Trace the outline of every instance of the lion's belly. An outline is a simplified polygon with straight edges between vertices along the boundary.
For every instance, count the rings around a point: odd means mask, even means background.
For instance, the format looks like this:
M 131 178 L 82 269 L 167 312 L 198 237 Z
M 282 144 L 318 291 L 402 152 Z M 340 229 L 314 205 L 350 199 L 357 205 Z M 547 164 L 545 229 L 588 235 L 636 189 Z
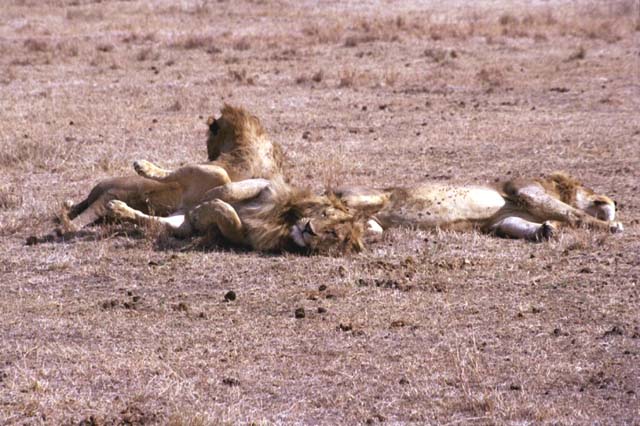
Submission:
M 423 228 L 444 227 L 462 227 L 473 226 L 490 218 L 500 211 L 505 204 L 504 198 L 495 190 L 487 187 L 473 186 L 464 187 L 435 184 L 428 184 L 406 190 L 395 191 L 391 195 L 391 203 L 377 216 L 384 227 L 398 225 L 405 225 Z

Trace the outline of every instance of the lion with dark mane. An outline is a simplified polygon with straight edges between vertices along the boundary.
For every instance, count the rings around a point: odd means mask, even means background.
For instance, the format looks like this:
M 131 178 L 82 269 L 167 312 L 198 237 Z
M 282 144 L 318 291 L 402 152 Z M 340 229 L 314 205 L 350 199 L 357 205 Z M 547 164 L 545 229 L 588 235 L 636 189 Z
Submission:
M 615 221 L 616 209 L 615 201 L 605 195 L 596 193 L 583 185 L 576 179 L 562 172 L 556 172 L 544 178 L 511 180 L 495 186 L 461 186 L 439 183 L 428 183 L 408 188 L 392 188 L 379 190 L 356 187 L 344 187 L 335 192 L 348 206 L 373 215 L 371 227 L 379 233 L 388 227 L 405 226 L 427 229 L 439 228 L 446 229 L 465 229 L 476 228 L 499 236 L 537 241 L 551 239 L 559 226 L 582 227 L 619 233 L 623 228 L 622 223 Z
M 215 170 L 210 175 L 200 174 L 197 181 L 192 179 L 183 170 L 179 169 L 159 178 L 177 183 L 186 195 L 193 192 L 190 186 L 196 183 L 200 187 L 208 178 L 210 189 L 199 198 L 185 198 L 176 212 L 167 217 L 151 216 L 132 208 L 122 201 L 114 200 L 107 205 L 116 218 L 144 225 L 159 224 L 176 236 L 184 237 L 216 231 L 229 243 L 264 252 L 288 251 L 310 253 L 335 254 L 361 250 L 363 226 L 356 216 L 349 211 L 340 200 L 330 195 L 316 195 L 308 190 L 292 187 L 279 177 L 271 179 L 251 179 L 217 185 L 219 177 Z M 145 171 L 155 167 L 145 161 L 145 168 L 136 161 L 136 170 L 148 177 Z
M 281 147 L 269 139 L 258 118 L 241 109 L 225 105 L 219 119 L 209 119 L 207 148 L 209 163 L 187 165 L 174 171 L 163 169 L 147 161 L 135 161 L 134 166 L 138 176 L 111 179 L 100 182 L 83 202 L 69 206 L 69 229 L 76 230 L 105 216 L 142 223 L 159 223 L 178 236 L 188 236 L 198 233 L 216 231 L 228 242 L 261 251 L 277 251 L 286 250 L 324 253 L 358 251 L 362 248 L 360 221 L 335 197 L 313 194 L 309 191 L 288 185 L 284 170 L 284 157 Z M 51 240 L 50 235 L 42 240 Z

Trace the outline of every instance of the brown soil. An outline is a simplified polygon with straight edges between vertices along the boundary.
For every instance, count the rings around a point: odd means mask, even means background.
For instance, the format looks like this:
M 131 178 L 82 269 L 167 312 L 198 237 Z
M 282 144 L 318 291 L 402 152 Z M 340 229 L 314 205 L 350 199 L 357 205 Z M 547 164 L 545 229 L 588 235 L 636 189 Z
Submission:
M 638 1 L 570 1 L 456 2 L 170 1 L 8 0 L 0 11 L 0 165 L 4 177 L 0 189 L 0 424 L 117 424 L 308 423 L 312 424 L 399 423 L 466 424 L 632 424 L 640 419 L 640 256 L 640 13 Z M 431 179 L 475 183 L 564 170 L 617 200 L 625 232 L 617 235 L 566 229 L 550 243 L 534 244 L 469 233 L 392 230 L 364 254 L 341 258 L 263 255 L 226 249 L 180 250 L 184 243 L 126 226 L 105 225 L 69 242 L 25 246 L 25 238 L 52 230 L 52 218 L 64 199 L 80 200 L 100 178 L 133 173 L 131 162 L 142 157 L 170 167 L 205 159 L 205 121 L 226 102 L 245 107 L 260 117 L 272 136 L 286 148 L 296 182 L 318 189 L 344 183 L 379 186 L 410 184 Z

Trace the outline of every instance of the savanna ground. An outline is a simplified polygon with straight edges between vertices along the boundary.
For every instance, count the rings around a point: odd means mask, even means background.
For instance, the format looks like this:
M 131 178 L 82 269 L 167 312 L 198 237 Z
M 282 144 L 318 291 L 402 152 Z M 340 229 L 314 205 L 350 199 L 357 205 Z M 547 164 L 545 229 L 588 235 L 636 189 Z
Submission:
M 372 423 L 495 424 L 638 424 L 640 417 L 640 195 L 640 16 L 638 1 L 475 2 L 315 1 L 66 1 L 6 0 L 0 12 L 0 236 L 0 424 L 157 424 L 189 425 L 238 422 L 334 424 Z M 25 246 L 25 237 L 50 231 L 61 202 L 68 197 L 79 201 L 100 178 L 132 173 L 131 161 L 142 157 L 172 167 L 205 159 L 205 120 L 226 102 L 245 107 L 260 117 L 274 139 L 285 145 L 295 181 L 316 188 L 344 183 L 389 186 L 433 180 L 479 182 L 565 170 L 617 200 L 625 232 L 618 235 L 568 229 L 550 243 L 535 244 L 468 233 L 393 230 L 363 254 L 339 258 L 259 254 L 218 249 L 207 251 L 181 250 L 185 243 L 128 226 L 95 227 L 89 235 L 67 242 Z M 236 292 L 236 300 L 224 301 L 228 290 Z

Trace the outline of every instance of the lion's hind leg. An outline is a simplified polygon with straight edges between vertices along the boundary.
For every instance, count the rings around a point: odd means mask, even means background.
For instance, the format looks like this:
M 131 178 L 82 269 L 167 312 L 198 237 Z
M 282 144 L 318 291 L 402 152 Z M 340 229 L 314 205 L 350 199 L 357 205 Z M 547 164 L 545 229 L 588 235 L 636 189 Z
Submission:
M 156 180 L 162 180 L 168 177 L 172 172 L 166 169 L 163 169 L 148 161 L 144 160 L 138 160 L 133 163 L 133 166 L 136 172 L 139 175 L 146 178 Z
M 185 198 L 188 199 L 194 196 L 199 196 L 208 189 L 231 182 L 231 180 L 227 172 L 223 167 L 213 164 L 201 164 L 187 165 L 179 168 L 173 171 L 160 168 L 149 162 L 144 160 L 139 160 L 134 162 L 134 168 L 139 175 L 146 178 L 167 184 L 176 184 L 182 188 L 185 192 Z
M 490 226 L 490 231 L 501 237 L 520 239 L 537 242 L 549 240 L 555 235 L 556 228 L 551 221 L 546 221 L 542 223 L 531 222 L 516 216 L 509 216 L 498 221 Z
M 230 204 L 218 199 L 204 202 L 191 209 L 187 214 L 188 221 L 198 232 L 206 232 L 210 227 L 215 226 L 219 229 L 223 236 L 231 242 L 235 244 L 241 244 L 244 239 L 244 231 L 242 223 L 235 209 Z
M 120 220 L 127 221 L 140 225 L 148 226 L 160 224 L 167 230 L 180 237 L 185 237 L 191 235 L 191 226 L 185 219 L 185 215 L 181 214 L 176 214 L 166 217 L 161 217 L 148 215 L 138 210 L 133 209 L 124 202 L 117 200 L 108 201 L 107 207 L 113 217 Z

